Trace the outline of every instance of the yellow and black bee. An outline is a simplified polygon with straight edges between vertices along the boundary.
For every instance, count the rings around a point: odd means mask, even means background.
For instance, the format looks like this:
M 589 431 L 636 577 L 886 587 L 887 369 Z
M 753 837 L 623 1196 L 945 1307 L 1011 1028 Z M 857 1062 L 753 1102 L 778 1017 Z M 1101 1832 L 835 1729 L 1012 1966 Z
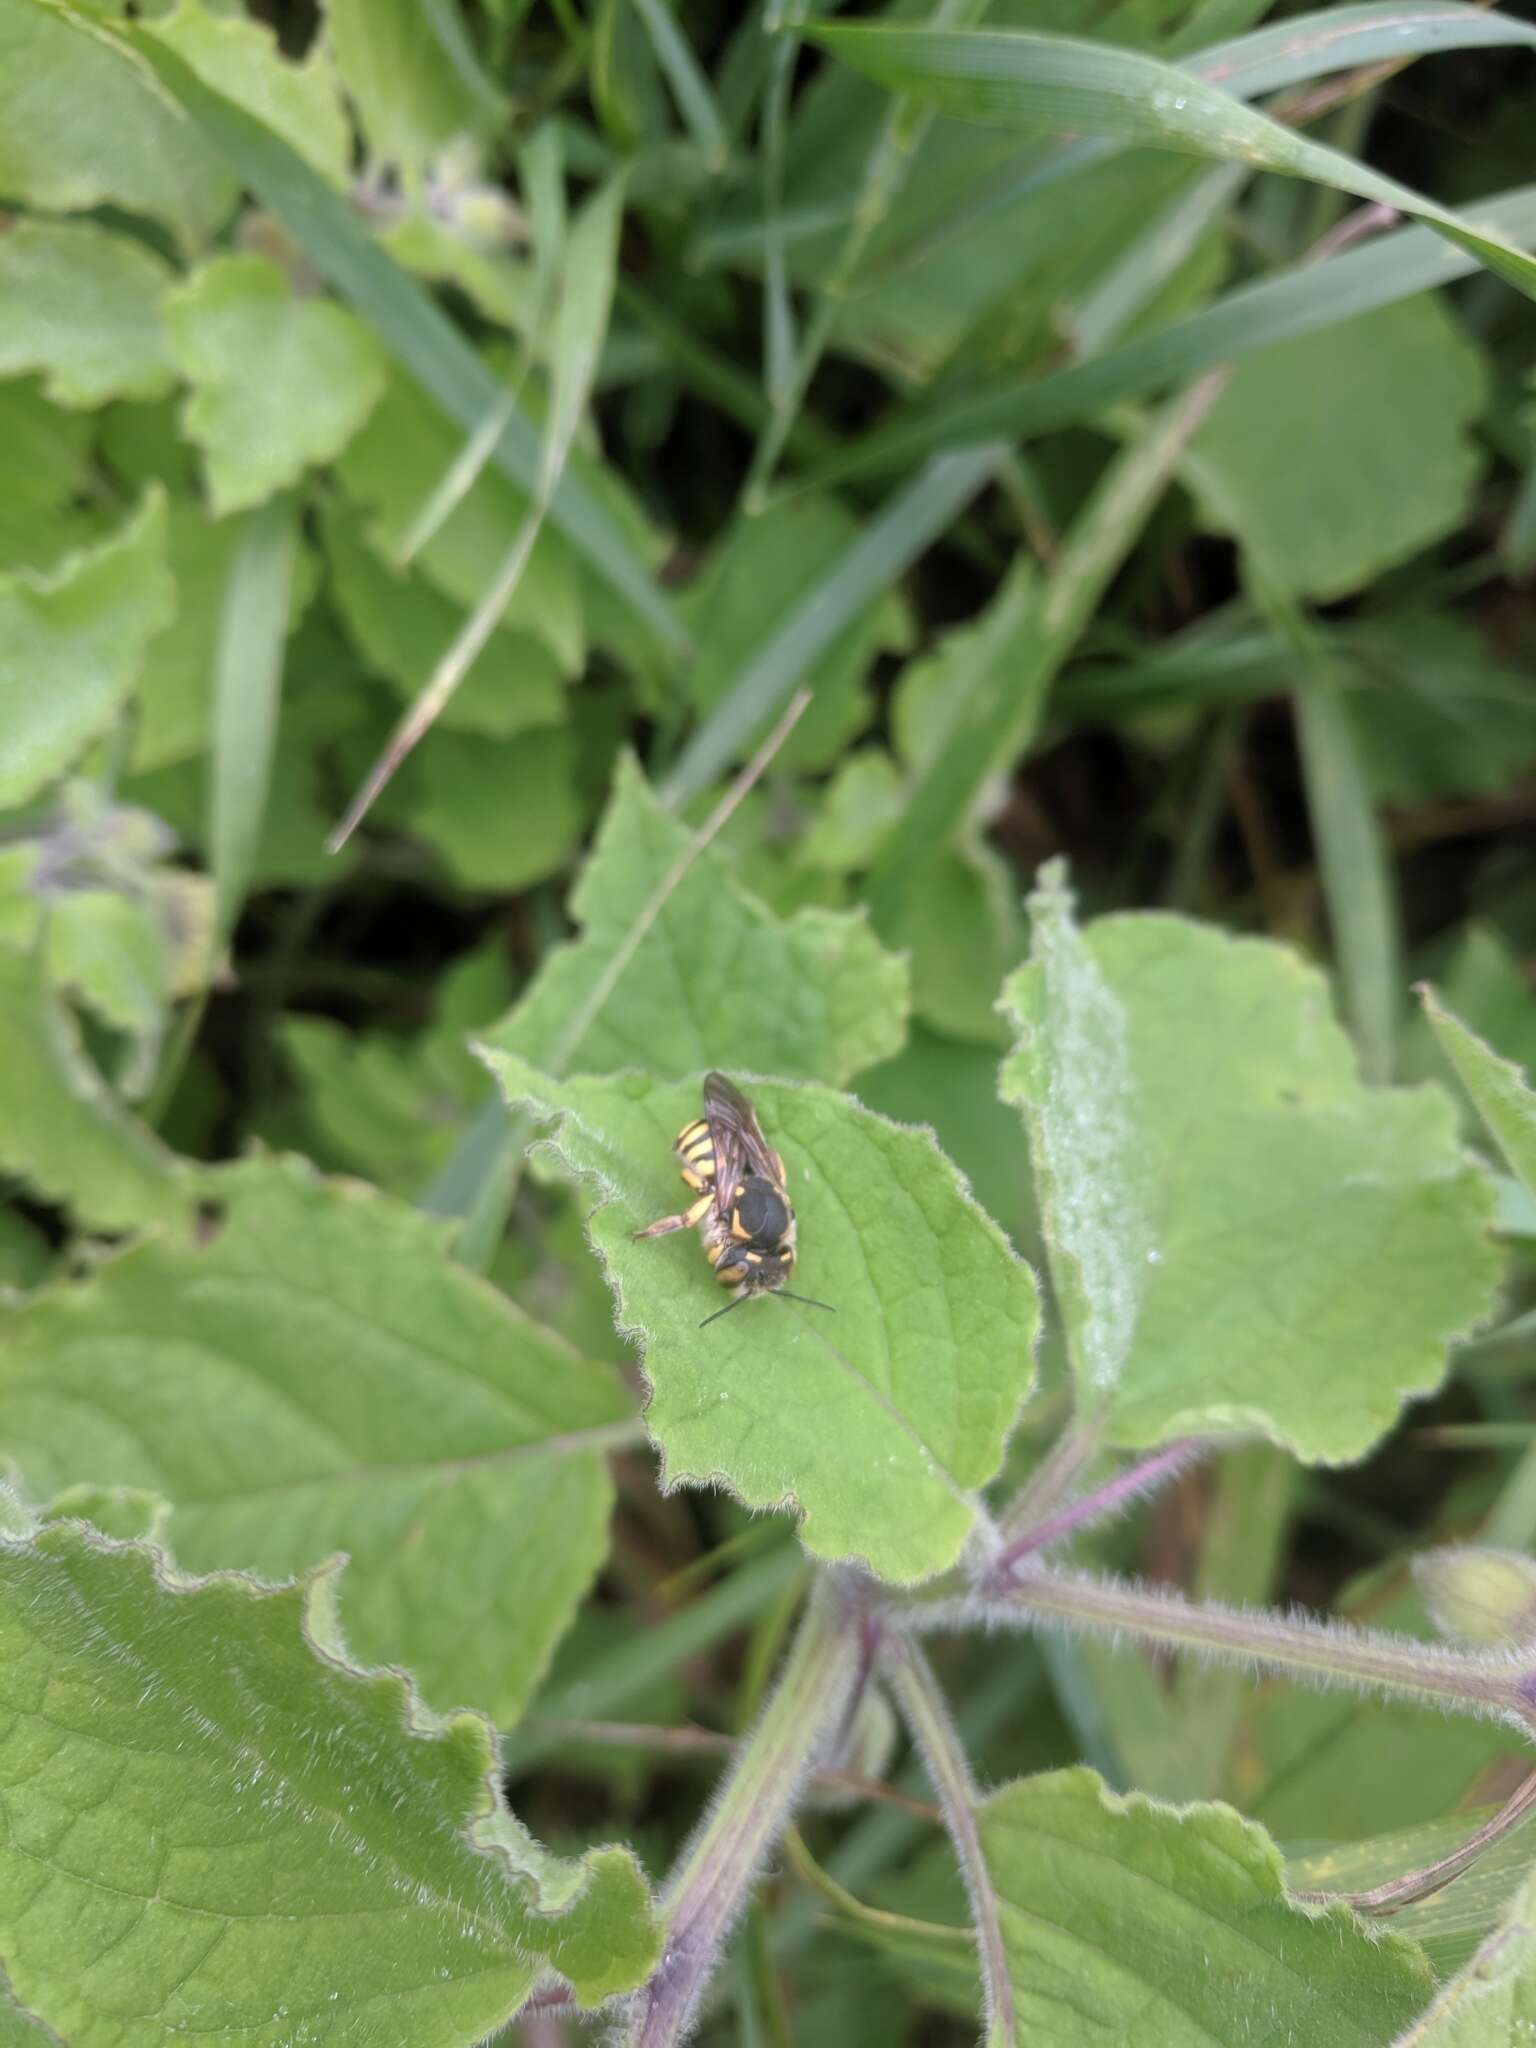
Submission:
M 719 1283 L 739 1290 L 738 1299 L 703 1320 L 701 1328 L 757 1294 L 774 1292 L 830 1312 L 830 1305 L 789 1293 L 786 1285 L 796 1259 L 796 1222 L 788 1198 L 782 1157 L 767 1146 L 751 1104 L 725 1076 L 711 1071 L 704 1079 L 704 1116 L 686 1125 L 673 1145 L 682 1179 L 699 1197 L 686 1211 L 661 1219 L 633 1235 L 640 1240 L 695 1226 Z

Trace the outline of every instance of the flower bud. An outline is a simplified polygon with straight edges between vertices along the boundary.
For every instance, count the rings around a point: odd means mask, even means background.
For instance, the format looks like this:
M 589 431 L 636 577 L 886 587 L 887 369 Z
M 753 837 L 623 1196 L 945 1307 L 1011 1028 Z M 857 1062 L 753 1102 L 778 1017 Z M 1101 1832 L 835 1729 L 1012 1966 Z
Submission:
M 1415 1559 L 1413 1569 L 1426 1608 L 1441 1634 L 1468 1642 L 1486 1644 L 1536 1641 L 1536 1562 L 1518 1552 L 1475 1546 L 1433 1550 Z

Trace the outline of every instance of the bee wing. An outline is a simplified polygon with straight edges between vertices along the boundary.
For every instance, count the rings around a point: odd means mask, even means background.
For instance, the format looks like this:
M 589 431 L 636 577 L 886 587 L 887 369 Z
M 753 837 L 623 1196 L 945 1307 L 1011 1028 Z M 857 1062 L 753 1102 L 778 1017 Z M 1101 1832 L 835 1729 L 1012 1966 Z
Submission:
M 717 1204 L 728 1214 L 731 1195 L 745 1170 L 762 1176 L 778 1188 L 783 1186 L 782 1165 L 764 1141 L 754 1110 L 741 1092 L 724 1076 L 713 1071 L 704 1078 L 705 1113 L 715 1151 Z

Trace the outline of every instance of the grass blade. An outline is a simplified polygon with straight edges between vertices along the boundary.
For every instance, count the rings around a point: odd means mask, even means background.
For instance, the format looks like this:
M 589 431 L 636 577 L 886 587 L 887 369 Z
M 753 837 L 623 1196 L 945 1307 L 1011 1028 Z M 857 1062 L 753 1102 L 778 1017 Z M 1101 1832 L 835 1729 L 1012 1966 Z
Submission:
M 1102 136 L 1248 164 L 1324 184 L 1420 218 L 1527 295 L 1536 298 L 1536 261 L 1497 235 L 1369 167 L 1284 127 L 1198 75 L 1132 50 L 1027 32 L 910 28 L 886 24 L 814 24 L 804 31 L 809 38 L 892 90 L 907 92 L 954 116 L 1000 125 Z M 1536 27 L 1512 39 L 1536 45 Z
M 317 268 L 373 327 L 383 344 L 466 432 L 473 433 L 502 400 L 502 387 L 447 315 L 376 243 L 348 204 L 279 136 L 207 84 L 146 27 L 83 25 L 65 8 L 49 8 L 89 33 L 115 42 L 128 62 L 148 63 L 158 81 L 268 209 L 290 230 Z M 549 509 L 552 521 L 670 654 L 686 652 L 687 639 L 666 599 L 598 499 L 577 473 L 564 476 Z M 493 459 L 524 491 L 537 489 L 541 437 L 520 412 L 507 423 Z
M 667 81 L 683 121 L 711 170 L 722 169 L 729 155 L 729 141 L 723 121 L 707 79 L 664 0 L 632 0 L 650 40 L 655 58 Z
M 963 398 L 908 410 L 807 480 L 818 486 L 859 473 L 904 468 L 918 458 L 1004 436 L 1023 438 L 1091 418 L 1116 401 L 1149 396 L 1186 377 L 1280 341 L 1323 330 L 1367 312 L 1467 276 L 1477 267 L 1473 260 L 1425 228 L 1410 228 L 1320 262 L 1304 262 L 1289 271 L 1228 293 L 1194 315 L 1103 356 L 1022 383 L 1015 377 Z M 1480 205 L 1481 216 L 1511 237 L 1536 242 L 1536 187 L 1526 185 Z
M 559 484 L 591 390 L 612 307 L 624 189 L 622 176 L 610 182 L 585 206 L 568 238 L 563 286 L 552 335 L 553 383 L 536 494 L 501 566 L 416 700 L 398 725 L 355 800 L 327 843 L 332 852 L 339 851 L 398 767 L 433 724 L 489 640 L 519 584 Z
M 1338 672 L 1308 621 L 1290 597 L 1256 587 L 1254 595 L 1295 651 L 1302 673 L 1293 697 L 1306 794 L 1336 952 L 1345 1010 L 1358 1045 L 1365 1080 L 1383 1085 L 1392 1079 L 1404 977 L 1399 915 L 1392 874 L 1344 708 Z
M 662 800 L 675 807 L 706 788 L 732 761 L 742 755 L 757 732 L 785 703 L 810 665 L 874 597 L 892 585 L 989 479 L 1008 452 L 1000 445 L 991 445 L 935 459 L 895 496 L 863 530 L 740 673 L 723 698 L 693 736 L 661 788 Z
M 988 782 L 1019 759 L 1033 740 L 1049 690 L 1167 485 L 1225 378 L 1219 372 L 1175 403 L 1110 466 L 1075 521 L 1048 579 L 1040 582 L 1026 563 L 1010 578 L 974 645 L 972 661 L 951 703 L 949 736 L 910 789 L 901 820 L 882 846 L 865 890 L 878 926 L 891 927 L 915 865 L 960 834 Z
M 276 732 L 296 539 L 296 503 L 291 494 L 280 494 L 247 514 L 231 560 L 220 617 L 213 680 L 213 725 L 210 769 L 208 835 L 215 900 L 215 944 L 221 944 L 233 929 L 253 867 L 265 814 Z

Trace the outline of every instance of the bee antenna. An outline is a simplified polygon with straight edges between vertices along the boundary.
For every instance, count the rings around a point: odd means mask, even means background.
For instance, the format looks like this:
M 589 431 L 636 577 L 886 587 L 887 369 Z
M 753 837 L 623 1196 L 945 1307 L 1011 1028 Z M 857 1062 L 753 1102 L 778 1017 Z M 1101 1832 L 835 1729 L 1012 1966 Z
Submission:
M 794 1301 L 833 1313 L 837 1312 L 832 1305 L 807 1297 L 792 1293 L 781 1288 L 778 1293 L 782 1298 Z
M 743 1305 L 751 1297 L 745 1294 L 741 1294 L 723 1308 L 713 1313 L 708 1317 L 702 1320 L 698 1327 L 702 1329 L 717 1320 Z

